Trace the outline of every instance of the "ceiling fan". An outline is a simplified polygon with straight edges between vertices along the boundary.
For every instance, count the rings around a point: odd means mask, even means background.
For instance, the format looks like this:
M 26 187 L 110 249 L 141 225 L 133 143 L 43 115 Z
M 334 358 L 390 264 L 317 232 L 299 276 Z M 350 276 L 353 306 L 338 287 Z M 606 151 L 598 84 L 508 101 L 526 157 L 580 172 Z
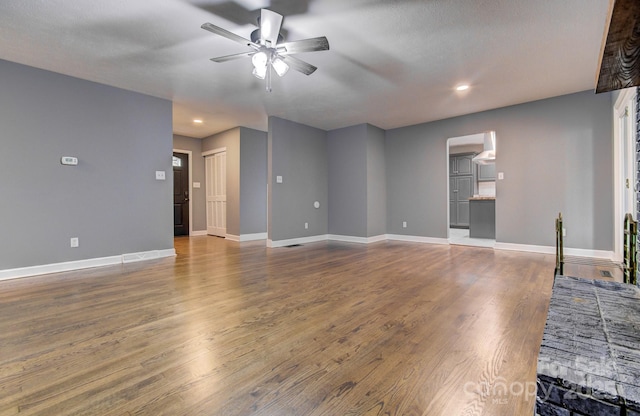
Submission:
M 266 90 L 271 92 L 271 75 L 272 69 L 281 77 L 285 75 L 290 67 L 306 75 L 311 74 L 318 68 L 291 55 L 304 52 L 328 50 L 330 46 L 325 36 L 295 41 L 285 42 L 280 32 L 284 16 L 267 9 L 261 9 L 261 14 L 258 20 L 259 28 L 252 32 L 250 40 L 210 23 L 204 23 L 201 28 L 251 48 L 250 51 L 210 59 L 219 63 L 246 57 L 251 57 L 254 68 L 253 75 L 260 79 L 266 79 Z

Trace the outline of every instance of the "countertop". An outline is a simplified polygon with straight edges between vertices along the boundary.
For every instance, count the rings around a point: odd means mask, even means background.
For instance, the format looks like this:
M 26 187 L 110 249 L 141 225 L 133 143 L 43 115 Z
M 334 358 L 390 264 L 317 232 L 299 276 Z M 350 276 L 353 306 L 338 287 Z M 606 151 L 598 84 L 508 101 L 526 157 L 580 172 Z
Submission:
M 495 200 L 495 196 L 473 196 L 469 198 L 469 201 L 476 200 Z

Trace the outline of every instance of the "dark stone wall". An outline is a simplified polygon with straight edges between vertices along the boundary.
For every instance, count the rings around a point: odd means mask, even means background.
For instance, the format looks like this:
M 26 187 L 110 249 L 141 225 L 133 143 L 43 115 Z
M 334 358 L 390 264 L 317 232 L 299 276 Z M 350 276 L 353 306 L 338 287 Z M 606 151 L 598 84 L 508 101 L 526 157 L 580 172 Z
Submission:
M 636 162 L 637 166 L 636 175 L 636 190 L 640 190 L 640 87 L 637 87 L 636 96 Z M 636 191 L 637 204 L 635 216 L 636 220 L 640 217 L 640 192 Z
M 640 151 L 640 87 L 637 87 L 636 92 L 636 106 L 635 110 L 636 128 L 636 144 L 635 148 L 636 152 L 636 201 L 637 199 L 635 218 L 637 222 L 640 218 Z M 637 245 L 636 259 L 640 259 L 640 249 Z M 640 275 L 640 273 L 637 269 L 636 274 L 636 278 Z M 640 279 L 635 280 L 640 282 Z

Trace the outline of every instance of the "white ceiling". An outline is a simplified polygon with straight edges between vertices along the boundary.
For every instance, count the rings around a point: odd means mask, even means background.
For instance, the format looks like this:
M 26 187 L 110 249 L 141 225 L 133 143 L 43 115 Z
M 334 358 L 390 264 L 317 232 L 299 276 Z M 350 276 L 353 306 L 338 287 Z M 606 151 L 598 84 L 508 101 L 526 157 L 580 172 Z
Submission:
M 0 58 L 155 96 L 173 101 L 173 133 L 201 138 L 239 125 L 266 131 L 268 116 L 272 115 L 327 130 L 365 123 L 388 129 L 451 117 L 594 88 L 609 0 L 158 0 L 118 0 L 96 1 L 60 0 L 3 0 L 0 4 Z M 292 70 L 282 78 L 274 77 L 272 93 L 265 92 L 264 82 L 251 76 L 251 59 L 213 64 L 208 58 L 246 51 L 243 46 L 199 28 L 207 21 L 247 38 L 255 27 L 256 10 L 264 6 L 285 15 L 284 27 L 288 41 L 326 35 L 331 50 L 295 55 L 320 68 L 309 77 Z M 460 93 L 453 88 L 461 83 L 470 83 L 470 90 Z M 203 125 L 193 124 L 194 117 L 204 119 Z

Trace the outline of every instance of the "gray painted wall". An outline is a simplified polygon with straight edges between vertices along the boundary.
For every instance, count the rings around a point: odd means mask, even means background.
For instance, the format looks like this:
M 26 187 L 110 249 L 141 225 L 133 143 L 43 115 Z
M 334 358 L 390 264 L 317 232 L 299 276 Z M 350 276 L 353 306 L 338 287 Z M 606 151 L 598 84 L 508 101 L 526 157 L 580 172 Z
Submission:
M 226 148 L 227 182 L 227 209 L 226 213 L 227 217 L 227 224 L 226 233 L 231 235 L 240 236 L 240 134 L 241 128 L 237 127 L 208 137 L 202 140 L 202 152 L 206 152 L 215 149 Z
M 173 248 L 171 157 L 172 149 L 172 107 L 169 101 L 0 60 L 0 119 L 3 155 L 0 165 L 0 188 L 3 192 L 3 200 L 0 206 L 0 227 L 5 238 L 0 240 L 0 270 L 111 256 L 129 253 Z M 61 156 L 76 156 L 80 161 L 76 167 L 60 165 Z M 167 181 L 155 181 L 156 170 L 166 171 Z M 70 248 L 70 237 L 79 237 L 79 248 Z
M 243 127 L 240 130 L 240 234 L 266 233 L 267 229 L 267 185 L 268 181 L 267 174 L 267 133 Z
M 198 182 L 202 185 L 200 188 L 191 188 L 191 198 L 193 214 L 190 219 L 193 231 L 206 231 L 206 199 L 205 176 L 205 170 L 204 157 L 202 157 L 202 140 L 200 139 L 177 135 L 173 135 L 173 149 L 190 150 L 192 153 L 192 174 L 191 183 Z
M 329 196 L 328 200 L 329 234 L 360 237 L 367 237 L 367 180 L 367 125 L 363 124 L 355 126 L 329 131 L 327 135 L 328 165 L 328 182 Z
M 318 129 L 275 117 L 269 117 L 269 131 L 268 135 L 269 149 L 268 167 L 269 187 L 269 239 L 274 241 L 328 234 L 328 172 L 326 131 Z M 277 184 L 275 178 L 279 175 L 283 177 L 283 183 Z M 316 210 L 313 206 L 314 201 L 320 201 L 320 208 Z M 304 228 L 304 222 L 309 222 L 309 229 Z
M 329 203 L 329 234 L 357 237 L 368 237 L 384 235 L 386 231 L 386 174 L 385 163 L 384 130 L 368 124 L 363 124 L 327 132 Z
M 386 234 L 387 203 L 385 153 L 385 131 L 372 125 L 366 125 L 367 135 L 367 231 L 367 237 L 379 236 Z
M 596 95 L 589 91 L 449 119 L 386 131 L 387 205 L 387 233 L 443 238 L 447 236 L 447 189 L 446 144 L 447 138 L 467 135 L 495 129 L 497 140 L 496 169 L 504 173 L 505 179 L 496 183 L 496 241 L 507 243 L 554 246 L 553 221 L 562 210 L 567 230 L 565 245 L 572 248 L 613 250 L 613 178 L 611 94 Z M 402 229 L 402 221 L 408 221 L 408 228 Z

